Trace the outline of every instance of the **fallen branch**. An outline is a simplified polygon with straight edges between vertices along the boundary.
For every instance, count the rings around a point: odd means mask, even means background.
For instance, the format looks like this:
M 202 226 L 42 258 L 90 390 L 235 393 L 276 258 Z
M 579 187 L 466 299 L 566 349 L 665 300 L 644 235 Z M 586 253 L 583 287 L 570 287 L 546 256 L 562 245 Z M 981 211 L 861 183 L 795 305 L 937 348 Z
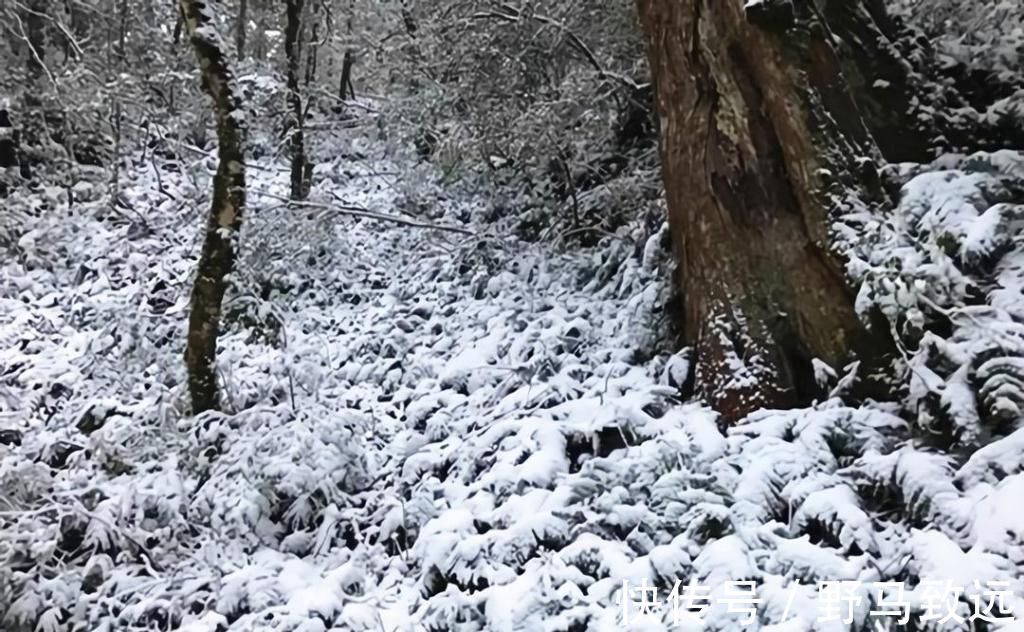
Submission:
M 298 207 L 319 209 L 330 212 L 335 212 L 356 217 L 389 222 L 413 227 L 452 232 L 472 236 L 476 236 L 473 231 L 453 225 L 436 224 L 388 214 L 375 212 L 360 206 L 294 200 L 264 192 L 259 192 L 255 194 L 285 202 Z

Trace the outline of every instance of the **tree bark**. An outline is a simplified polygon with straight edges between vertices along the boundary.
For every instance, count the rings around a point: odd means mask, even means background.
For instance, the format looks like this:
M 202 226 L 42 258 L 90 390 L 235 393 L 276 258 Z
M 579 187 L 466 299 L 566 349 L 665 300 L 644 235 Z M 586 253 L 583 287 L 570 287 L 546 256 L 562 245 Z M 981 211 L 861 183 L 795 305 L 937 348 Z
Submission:
M 290 112 L 287 128 L 291 158 L 291 199 L 296 200 L 304 199 L 304 189 L 305 157 L 303 131 L 303 118 L 302 101 L 299 87 L 301 63 L 301 38 L 303 6 L 304 0 L 286 0 L 285 50 L 287 61 L 287 96 Z
M 221 317 L 222 303 L 235 264 L 237 242 L 245 202 L 244 133 L 242 99 L 226 56 L 213 33 L 216 23 L 208 0 L 179 0 L 186 28 L 197 56 L 204 90 L 210 95 L 214 103 L 218 141 L 218 168 L 214 178 L 211 204 L 206 224 L 205 238 L 192 291 L 187 344 L 185 356 L 193 414 L 219 408 L 219 395 L 216 374 L 216 349 Z
M 767 0 L 747 8 L 742 0 L 637 0 L 656 90 L 662 164 L 671 231 L 678 262 L 676 281 L 683 299 L 683 332 L 697 354 L 695 389 L 730 422 L 758 408 L 800 406 L 818 395 L 812 360 L 820 359 L 837 368 L 856 352 L 869 353 L 871 343 L 854 310 L 842 263 L 829 246 L 830 211 L 853 195 L 868 200 L 878 192 L 863 186 L 879 154 L 841 71 L 840 60 L 830 42 L 829 29 L 811 0 Z

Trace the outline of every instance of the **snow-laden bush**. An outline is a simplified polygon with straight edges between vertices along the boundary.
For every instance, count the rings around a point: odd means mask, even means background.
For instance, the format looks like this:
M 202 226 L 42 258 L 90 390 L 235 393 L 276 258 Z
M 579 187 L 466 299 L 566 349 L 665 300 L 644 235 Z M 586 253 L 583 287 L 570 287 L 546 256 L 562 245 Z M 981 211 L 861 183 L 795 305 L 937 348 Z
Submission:
M 3 626 L 12 630 L 459 630 L 622 629 L 623 585 L 657 587 L 662 603 L 675 587 L 702 586 L 713 603 L 703 614 L 685 614 L 686 629 L 735 630 L 747 616 L 723 605 L 739 581 L 753 581 L 758 599 L 752 621 L 762 629 L 813 629 L 831 598 L 815 582 L 860 582 L 852 622 L 819 629 L 860 630 L 879 601 L 872 582 L 903 582 L 914 618 L 928 614 L 936 579 L 965 586 L 955 611 L 967 616 L 990 582 L 1005 582 L 1018 597 L 1024 551 L 1012 510 L 1024 476 L 1017 406 L 1013 269 L 1015 220 L 1008 214 L 999 231 L 983 232 L 991 208 L 1013 203 L 1012 155 L 948 159 L 931 170 L 904 169 L 902 203 L 865 232 L 852 268 L 864 286 L 861 304 L 887 313 L 906 353 L 906 401 L 850 406 L 837 396 L 803 411 L 760 411 L 728 430 L 703 406 L 676 400 L 689 372 L 688 353 L 664 353 L 664 232 L 624 231 L 593 249 L 570 252 L 502 237 L 512 220 L 493 220 L 484 202 L 455 199 L 435 183 L 427 188 L 435 222 L 470 222 L 474 237 L 359 222 L 326 210 L 273 208 L 286 183 L 284 171 L 257 183 L 221 351 L 226 413 L 183 417 L 179 326 L 194 249 L 193 207 L 167 202 L 146 175 L 124 190 L 148 212 L 144 231 L 104 208 L 23 212 L 5 261 L 4 380 L 4 440 L 0 446 Z M 376 177 L 341 176 L 328 169 L 312 195 L 318 205 L 340 198 L 380 210 L 397 203 L 399 193 Z M 187 176 L 162 182 L 175 198 L 192 199 L 196 191 Z M 45 232 L 55 244 L 74 244 L 66 250 L 39 247 Z M 664 627 L 673 626 L 671 608 L 657 612 Z M 934 182 L 956 189 L 937 197 Z
M 908 387 L 906 408 L 917 417 L 917 425 L 942 447 L 971 446 L 975 448 L 1012 429 L 1023 397 L 1016 378 L 1024 333 L 1020 323 L 1022 276 L 1018 234 L 1024 226 L 1024 156 L 1016 152 L 1005 151 L 964 156 L 945 156 L 929 169 L 919 166 L 895 167 L 893 177 L 903 184 L 898 207 L 887 217 L 855 217 L 852 222 L 865 237 L 850 252 L 849 272 L 861 283 L 857 306 L 865 316 L 877 309 L 889 323 L 903 353 Z
M 450 476 L 464 479 L 493 466 L 516 467 L 514 452 L 476 460 L 469 447 L 501 431 L 500 418 L 516 424 L 523 411 L 568 406 L 583 392 L 619 399 L 639 360 L 655 354 L 662 233 L 625 232 L 602 248 L 578 256 L 498 238 L 488 223 L 473 224 L 475 237 L 362 224 L 329 210 L 338 193 L 346 203 L 395 213 L 396 193 L 378 173 L 393 168 L 385 163 L 369 165 L 366 179 L 325 171 L 309 211 L 282 208 L 283 171 L 253 187 L 251 221 L 242 237 L 242 266 L 230 295 L 220 356 L 226 413 L 184 417 L 180 339 L 202 199 L 196 193 L 207 181 L 201 157 L 194 172 L 164 173 L 158 182 L 146 168 L 121 189 L 140 216 L 111 213 L 102 190 L 94 202 L 71 208 L 57 195 L 45 207 L 13 207 L 5 255 L 4 378 L 0 480 L 3 484 L 2 618 L 5 629 L 88 630 L 175 629 L 316 629 L 329 624 L 351 629 L 377 625 L 381 603 L 397 599 L 398 621 L 410 620 L 420 533 L 430 533 Z M 451 199 L 431 184 L 437 222 L 492 218 L 480 203 Z M 564 430 L 582 462 L 614 420 L 597 420 Z M 554 432 L 535 427 L 509 433 L 545 450 L 527 465 L 520 486 L 544 483 L 531 469 L 542 465 Z M 455 440 L 467 422 L 475 427 L 455 462 L 434 459 L 436 443 Z M 536 551 L 522 530 L 516 544 L 503 545 L 505 563 Z M 666 401 L 669 388 L 631 402 L 630 409 Z
M 895 0 L 892 4 L 896 11 L 905 15 L 906 19 L 924 30 L 934 41 L 938 50 L 956 60 L 982 72 L 991 72 L 1007 83 L 1020 82 L 1021 62 L 1024 57 L 1024 12 L 1015 0 L 978 0 L 969 4 L 952 0 Z
M 726 429 L 706 406 L 677 399 L 690 373 L 689 352 L 664 349 L 669 262 L 665 232 L 637 217 L 590 248 L 524 242 L 512 236 L 516 220 L 426 168 L 385 160 L 373 145 L 354 137 L 332 158 L 326 146 L 308 206 L 285 206 L 286 169 L 271 160 L 258 160 L 219 352 L 225 411 L 192 418 L 184 414 L 182 332 L 208 168 L 206 156 L 156 178 L 142 161 L 122 190 L 135 213 L 109 206 L 109 192 L 96 185 L 93 200 L 70 207 L 59 191 L 13 196 L 3 223 L 0 337 L 0 625 L 5 630 L 81 631 L 619 630 L 625 589 L 648 584 L 660 597 L 699 587 L 712 602 L 704 613 L 683 613 L 683 629 L 736 631 L 748 617 L 722 600 L 744 598 L 735 582 L 753 582 L 751 630 L 863 630 L 882 601 L 874 582 L 902 582 L 909 611 L 921 629 L 962 629 L 957 621 L 920 621 L 934 609 L 936 580 L 964 588 L 948 607 L 964 617 L 994 584 L 1016 595 L 1006 603 L 1022 613 L 1024 550 L 1015 503 L 1024 486 L 1019 263 L 1021 156 L 1008 152 L 944 158 L 934 165 L 889 167 L 900 201 L 884 213 L 850 212 L 837 226 L 865 316 L 877 310 L 899 344 L 902 380 L 893 402 L 843 400 L 854 390 L 841 378 L 831 396 L 804 410 L 758 412 Z M 471 234 L 389 225 L 347 217 L 345 206 L 468 229 Z M 816 583 L 844 581 L 850 622 L 817 620 L 838 602 Z M 422 209 L 386 173 L 411 173 Z M 635 630 L 673 627 L 672 608 L 660 608 L 657 623 L 632 623 Z

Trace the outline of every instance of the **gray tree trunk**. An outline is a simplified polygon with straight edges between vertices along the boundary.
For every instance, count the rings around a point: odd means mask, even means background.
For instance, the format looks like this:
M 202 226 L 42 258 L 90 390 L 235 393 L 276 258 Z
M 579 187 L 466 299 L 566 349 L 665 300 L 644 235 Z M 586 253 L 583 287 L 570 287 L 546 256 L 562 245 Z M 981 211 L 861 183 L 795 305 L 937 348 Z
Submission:
M 239 10 L 237 18 L 235 35 L 236 37 L 236 48 L 237 60 L 242 61 L 245 57 L 245 51 L 247 30 L 248 14 L 248 0 L 239 0 Z
M 198 60 L 203 88 L 212 97 L 216 119 L 219 164 L 213 183 L 212 199 L 206 223 L 205 236 L 191 298 L 187 344 L 185 356 L 193 413 L 197 414 L 220 406 L 218 385 L 216 377 L 216 354 L 223 299 L 228 285 L 228 277 L 234 269 L 237 243 L 245 201 L 244 136 L 243 107 L 242 100 L 226 56 L 211 33 L 216 26 L 208 3 L 202 0 L 179 0 L 186 28 Z
M 300 87 L 302 23 L 304 0 L 286 0 L 285 50 L 287 62 L 287 96 L 289 108 L 289 116 L 287 128 L 291 158 L 291 199 L 300 200 L 305 198 L 304 178 L 306 161 L 303 132 L 303 111 Z

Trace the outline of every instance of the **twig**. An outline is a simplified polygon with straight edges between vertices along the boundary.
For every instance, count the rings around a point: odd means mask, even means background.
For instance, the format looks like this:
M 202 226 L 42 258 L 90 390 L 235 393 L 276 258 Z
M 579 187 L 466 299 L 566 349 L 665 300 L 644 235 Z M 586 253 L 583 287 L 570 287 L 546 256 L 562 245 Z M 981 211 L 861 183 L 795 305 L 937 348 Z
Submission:
M 80 58 L 84 56 L 81 46 L 63 23 L 48 14 L 36 11 L 30 7 L 20 2 L 14 2 L 15 6 L 25 12 L 43 18 L 52 22 L 65 38 L 74 50 L 77 58 Z
M 414 227 L 452 232 L 475 237 L 474 231 L 451 225 L 437 224 L 415 220 L 398 216 L 375 212 L 364 208 L 352 205 L 343 205 L 297 200 L 290 200 L 284 197 L 260 191 L 258 195 L 287 202 L 298 207 L 318 209 L 330 212 L 337 212 L 343 214 L 399 224 Z
M 59 90 L 59 86 L 53 74 L 45 63 L 28 36 L 24 23 L 15 11 L 10 13 L 18 23 L 20 34 L 16 32 L 7 25 L 7 30 L 20 39 L 25 42 L 34 60 L 45 73 L 50 83 L 54 86 L 55 90 Z
M 152 555 L 147 547 L 121 529 L 111 523 L 105 519 L 87 510 L 77 498 L 73 500 L 72 509 L 78 512 L 91 520 L 97 521 L 118 534 L 125 540 L 135 545 L 138 549 L 140 554 L 144 556 L 152 570 L 158 573 L 164 572 L 163 568 L 159 563 Z
M 606 71 L 591 48 L 574 32 L 562 22 L 554 18 L 534 13 L 525 14 L 521 8 L 515 7 L 507 3 L 502 3 L 499 10 L 481 11 L 470 15 L 469 19 L 473 20 L 486 19 L 496 19 L 508 22 L 519 22 L 524 18 L 555 27 L 566 37 L 571 47 L 581 54 L 586 61 L 594 68 L 600 77 L 608 79 L 613 79 L 635 89 L 638 88 L 638 84 L 629 78 L 617 73 Z
M 380 110 L 376 109 L 371 106 L 356 100 L 342 99 L 327 91 L 322 88 L 315 88 L 308 91 L 318 96 L 326 98 L 344 105 L 347 107 L 355 107 L 372 114 L 379 114 Z
M 619 240 L 626 241 L 626 239 L 621 236 L 604 229 L 597 225 L 585 226 L 563 232 L 556 237 L 556 242 L 564 240 L 574 235 L 589 232 L 596 232 L 608 237 Z

